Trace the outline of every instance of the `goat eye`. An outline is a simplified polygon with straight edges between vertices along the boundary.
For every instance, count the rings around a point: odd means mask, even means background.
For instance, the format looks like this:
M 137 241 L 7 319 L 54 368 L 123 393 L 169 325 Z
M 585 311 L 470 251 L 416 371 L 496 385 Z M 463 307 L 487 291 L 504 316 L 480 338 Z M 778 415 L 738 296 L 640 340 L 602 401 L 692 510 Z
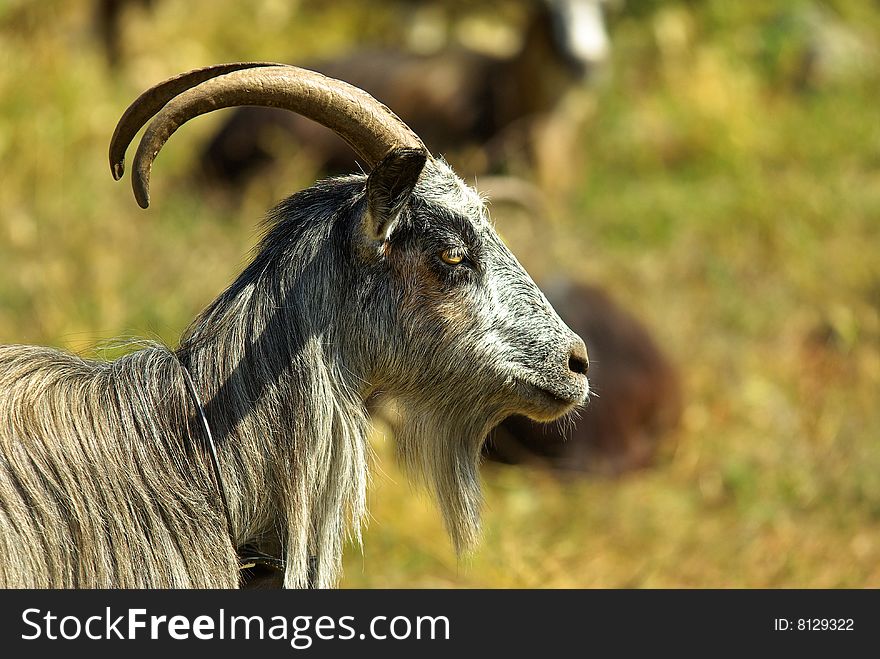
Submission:
M 446 263 L 450 265 L 457 265 L 462 263 L 465 257 L 461 251 L 456 249 L 446 249 L 441 252 L 440 257 Z

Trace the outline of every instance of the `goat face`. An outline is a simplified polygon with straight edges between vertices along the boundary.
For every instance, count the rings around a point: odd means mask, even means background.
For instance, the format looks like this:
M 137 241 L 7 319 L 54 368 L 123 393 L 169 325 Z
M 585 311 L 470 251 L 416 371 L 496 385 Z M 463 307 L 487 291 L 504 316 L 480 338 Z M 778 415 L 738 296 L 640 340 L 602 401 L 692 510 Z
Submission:
M 382 389 L 411 401 L 446 407 L 460 402 L 471 409 L 475 407 L 491 418 L 502 418 L 517 413 L 546 422 L 574 409 L 587 396 L 587 354 L 582 340 L 567 327 L 492 227 L 482 199 L 440 160 L 428 161 L 409 199 L 374 243 L 376 251 L 366 250 L 367 258 L 373 260 L 374 275 L 361 308 L 382 308 L 388 322 L 375 324 L 382 336 L 370 336 L 371 345 L 379 348 L 375 358 Z M 385 168 L 380 166 L 369 176 L 368 191 L 384 185 Z M 388 350 L 389 335 L 394 337 L 395 349 Z
M 609 58 L 610 42 L 603 15 L 602 5 L 604 0 L 543 0 L 549 15 L 552 27 L 553 42 L 561 58 L 579 75 L 585 75 L 603 64 Z
M 582 340 L 565 325 L 492 227 L 482 199 L 459 179 L 443 161 L 433 159 L 401 176 L 399 165 L 389 166 L 387 159 L 372 171 L 367 183 L 368 227 L 362 255 L 371 274 L 354 310 L 373 309 L 373 317 L 366 322 L 363 350 L 372 353 L 371 385 L 396 399 L 401 416 L 396 443 L 405 468 L 433 485 L 454 541 L 459 550 L 467 547 L 477 538 L 480 501 L 478 466 L 481 448 L 489 429 L 511 414 L 522 414 L 543 422 L 556 418 L 582 404 L 588 392 L 586 350 Z M 384 205 L 372 198 L 400 198 L 400 193 L 385 194 L 379 191 L 417 177 L 417 182 L 397 211 L 375 211 Z

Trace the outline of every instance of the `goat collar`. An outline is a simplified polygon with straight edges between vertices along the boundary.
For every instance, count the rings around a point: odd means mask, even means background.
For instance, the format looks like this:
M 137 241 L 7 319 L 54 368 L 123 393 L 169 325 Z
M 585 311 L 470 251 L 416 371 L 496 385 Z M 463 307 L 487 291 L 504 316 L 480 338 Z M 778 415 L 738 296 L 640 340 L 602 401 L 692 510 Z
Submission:
M 206 441 L 208 447 L 215 479 L 220 498 L 230 540 L 233 547 L 237 551 L 237 547 L 230 514 L 230 510 L 220 468 L 216 446 L 204 408 L 197 393 L 190 373 L 183 363 L 179 361 L 187 389 L 203 428 Z
M 204 408 L 199 397 L 188 369 L 178 358 L 178 362 L 181 367 L 187 389 L 204 431 L 204 436 L 209 449 L 214 477 L 221 502 L 229 536 L 233 549 L 239 557 L 239 570 L 246 570 L 261 565 L 283 572 L 285 568 L 284 560 L 271 556 L 260 551 L 255 546 L 247 545 L 239 550 L 233 530 L 228 499 L 221 472 L 216 446 Z M 309 556 L 308 587 L 313 588 L 316 580 L 317 562 L 316 556 Z

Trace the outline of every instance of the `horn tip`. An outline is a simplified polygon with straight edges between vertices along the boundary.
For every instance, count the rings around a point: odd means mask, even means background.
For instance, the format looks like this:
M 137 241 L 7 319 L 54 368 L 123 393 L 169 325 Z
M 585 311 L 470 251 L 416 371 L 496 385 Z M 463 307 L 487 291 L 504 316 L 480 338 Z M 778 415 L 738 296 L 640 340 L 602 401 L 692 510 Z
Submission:
M 120 180 L 123 176 L 125 169 L 124 165 L 124 161 L 120 161 L 115 163 L 111 163 L 111 173 L 113 177 L 116 181 Z
M 147 184 L 134 185 L 134 196 L 139 206 L 143 209 L 148 209 L 150 202 L 150 196 Z

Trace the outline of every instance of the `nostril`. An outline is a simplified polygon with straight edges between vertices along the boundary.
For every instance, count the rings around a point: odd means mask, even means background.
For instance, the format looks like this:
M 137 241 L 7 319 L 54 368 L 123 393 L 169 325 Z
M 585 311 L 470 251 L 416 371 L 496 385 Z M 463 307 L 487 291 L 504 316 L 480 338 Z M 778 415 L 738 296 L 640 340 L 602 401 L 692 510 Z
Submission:
M 577 374 L 586 375 L 588 371 L 589 364 L 588 360 L 579 357 L 572 354 L 569 358 L 568 364 L 569 370 Z
M 586 376 L 589 368 L 589 360 L 586 348 L 582 341 L 578 341 L 572 348 L 570 354 L 569 354 L 568 365 L 569 370 L 575 373 Z

